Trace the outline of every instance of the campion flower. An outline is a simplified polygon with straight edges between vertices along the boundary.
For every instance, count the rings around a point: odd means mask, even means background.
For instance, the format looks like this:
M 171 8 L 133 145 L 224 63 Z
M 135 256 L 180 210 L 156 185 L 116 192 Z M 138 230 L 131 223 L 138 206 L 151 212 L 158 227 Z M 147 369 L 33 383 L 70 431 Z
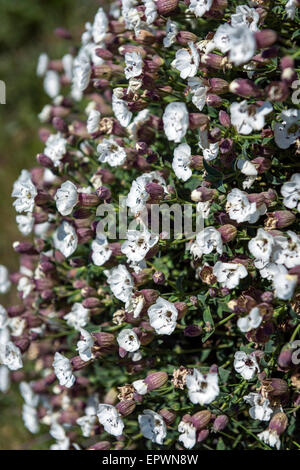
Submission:
M 250 394 L 243 397 L 244 401 L 250 405 L 249 414 L 252 418 L 261 421 L 269 421 L 273 413 L 273 410 L 270 405 L 270 401 L 266 398 L 263 398 L 259 393 L 255 393 L 251 392 Z
M 10 386 L 10 374 L 9 370 L 6 366 L 2 365 L 0 365 L 0 390 L 2 393 L 6 393 L 9 390 Z
M 245 278 L 248 274 L 247 270 L 244 265 L 236 263 L 225 263 L 218 261 L 213 268 L 213 273 L 216 277 L 218 282 L 224 287 L 229 289 L 233 289 L 239 285 L 241 279 Z
M 126 351 L 130 352 L 134 352 L 138 350 L 140 347 L 140 342 L 136 334 L 132 329 L 127 329 L 128 328 L 121 330 L 121 331 L 118 335 L 117 340 L 120 347 Z
M 282 149 L 286 149 L 296 142 L 296 141 L 300 136 L 300 110 L 294 109 L 283 110 L 280 116 L 282 123 L 274 123 L 274 138 L 276 143 L 278 147 Z
M 8 318 L 6 309 L 1 305 L 0 306 L 0 330 L 7 326 L 8 321 Z
M 6 341 L 8 342 L 1 342 L 0 347 L 0 361 L 11 370 L 13 371 L 21 369 L 23 367 L 22 356 L 20 349 L 11 341 Z
M 20 176 L 14 184 L 12 193 L 12 197 L 18 198 L 12 203 L 17 211 L 18 212 L 32 212 L 34 208 L 35 198 L 37 194 L 37 190 L 31 179 L 30 173 L 26 170 L 22 170 Z
M 273 283 L 275 296 L 283 300 L 290 300 L 292 297 L 294 293 L 295 288 L 298 282 L 298 277 L 297 275 L 285 274 L 279 274 L 275 276 L 274 275 Z
M 77 342 L 77 346 L 76 350 L 77 350 L 81 359 L 86 362 L 90 361 L 93 357 L 92 349 L 94 342 L 92 335 L 87 331 L 81 328 L 80 332 L 82 339 L 81 339 Z
M 237 373 L 239 373 L 245 380 L 249 380 L 253 379 L 255 375 L 259 372 L 259 368 L 255 355 L 252 353 L 248 355 L 243 351 L 238 351 L 235 353 L 234 360 L 234 367 Z
M 67 258 L 73 254 L 77 250 L 78 240 L 75 228 L 70 224 L 64 220 L 54 233 L 53 236 L 53 242 L 56 249 L 58 250 Z
M 81 93 L 87 88 L 89 84 L 92 71 L 92 68 L 89 60 L 86 56 L 82 54 L 81 56 L 77 56 L 74 60 L 73 65 L 73 77 L 72 81 L 73 85 L 73 97 L 81 98 Z M 75 92 L 75 97 L 74 95 Z
M 127 103 L 121 99 L 117 98 L 114 93 L 112 100 L 112 108 L 115 116 L 118 121 L 119 121 L 120 125 L 126 128 L 129 124 L 132 118 L 132 113 L 129 109 Z
M 238 133 L 243 135 L 247 135 L 251 134 L 254 130 L 257 131 L 261 130 L 265 125 L 265 116 L 269 114 L 273 109 L 272 105 L 268 102 L 265 102 L 262 106 L 258 107 L 254 105 L 249 105 L 247 101 L 245 100 L 239 103 L 235 102 L 230 105 L 231 121 L 233 126 L 235 126 Z
M 203 405 L 212 403 L 216 399 L 219 394 L 218 377 L 217 373 L 210 373 L 203 375 L 198 369 L 193 369 L 193 374 L 186 377 L 186 385 L 188 389 L 188 394 L 189 398 L 192 403 L 197 404 Z
M 127 156 L 124 148 L 120 147 L 114 139 L 111 137 L 108 139 L 103 139 L 101 143 L 97 147 L 97 152 L 99 156 L 98 158 L 99 162 L 106 163 L 113 167 L 122 165 L 125 161 Z
M 192 175 L 192 170 L 190 169 L 191 159 L 192 159 L 190 146 L 187 144 L 179 144 L 174 150 L 174 156 L 172 164 L 173 169 L 177 178 L 183 181 L 187 181 Z
M 213 227 L 206 227 L 197 234 L 195 243 L 192 244 L 190 249 L 193 255 L 196 259 L 201 257 L 205 254 L 209 254 L 215 250 L 221 255 L 223 252 L 223 247 L 222 238 L 220 232 Z
M 139 395 L 145 395 L 148 391 L 148 387 L 144 380 L 137 380 L 133 382 L 132 385 L 136 391 Z
M 19 231 L 25 236 L 27 236 L 32 232 L 34 224 L 34 218 L 31 212 L 27 213 L 29 214 L 24 215 L 20 215 L 16 216 L 16 220 L 18 227 Z
M 248 7 L 250 6 L 244 5 L 238 5 L 236 8 L 236 12 L 231 17 L 231 26 L 235 28 L 239 26 L 245 26 L 251 30 L 253 32 L 254 32 L 258 31 L 258 25 L 260 17 L 259 18 L 259 13 L 253 8 Z
M 254 223 L 259 219 L 259 217 L 265 213 L 267 209 L 264 203 L 257 207 L 256 202 L 250 202 L 247 196 L 247 193 L 243 192 L 237 188 L 234 188 L 227 196 L 226 211 L 228 212 L 229 216 L 232 220 L 235 220 L 239 223 L 245 222 Z
M 106 236 L 105 235 L 101 233 L 97 233 L 96 239 L 92 242 L 91 246 L 92 252 L 91 257 L 94 264 L 98 266 L 101 266 L 107 262 L 110 258 L 112 254 L 112 250 L 109 247 L 108 241 Z
M 205 13 L 209 11 L 212 6 L 213 2 L 213 0 L 191 0 L 189 6 L 188 10 L 194 13 L 196 17 L 202 17 Z
M 199 67 L 200 59 L 197 49 L 193 42 L 188 42 L 189 50 L 185 49 L 181 49 L 176 52 L 176 56 L 175 60 L 170 64 L 180 72 L 180 78 L 184 79 L 195 76 Z
M 126 235 L 127 239 L 122 245 L 121 249 L 122 253 L 126 255 L 128 262 L 138 262 L 143 260 L 151 248 L 152 248 L 157 244 L 159 237 L 151 233 L 144 226 L 141 230 L 128 230 Z
M 176 327 L 176 323 L 178 315 L 178 312 L 175 306 L 170 302 L 166 300 L 159 296 L 155 303 L 148 310 L 148 315 L 150 324 L 155 330 L 159 335 L 171 335 Z
M 133 51 L 134 52 L 129 52 L 125 54 L 125 62 L 126 66 L 124 70 L 125 76 L 128 79 L 135 77 L 137 77 L 141 75 L 143 67 L 143 60 L 141 54 L 137 52 Z
M 60 78 L 60 76 L 56 71 L 52 70 L 48 70 L 45 75 L 43 84 L 44 90 L 47 94 L 49 97 L 53 99 L 59 95 L 61 87 Z
M 269 261 L 273 251 L 275 244 L 275 240 L 273 236 L 263 229 L 261 227 L 257 232 L 256 236 L 249 241 L 248 246 L 250 253 L 258 260 L 265 262 Z
M 199 140 L 198 145 L 202 151 L 203 152 L 203 156 L 205 160 L 210 161 L 214 160 L 217 158 L 219 151 L 219 146 L 218 142 L 212 143 L 208 143 L 207 132 L 205 131 L 199 133 Z
M 25 427 L 33 434 L 34 434 L 38 433 L 40 429 L 39 422 L 39 418 L 37 410 L 33 407 L 25 403 L 22 407 L 22 417 Z
M 131 313 L 133 314 L 133 318 L 138 318 L 145 304 L 145 300 L 143 294 L 133 293 L 125 305 L 126 312 Z
M 281 189 L 281 193 L 283 197 L 284 198 L 283 203 L 287 208 L 292 209 L 297 209 L 298 212 L 300 212 L 300 173 L 296 173 L 294 174 L 293 174 L 290 180 L 282 185 Z
M 55 195 L 56 206 L 60 214 L 64 216 L 71 214 L 78 201 L 78 195 L 76 186 L 70 181 L 65 181 L 57 191 Z
M 287 231 L 288 237 L 277 236 L 275 239 L 277 245 L 275 255 L 275 260 L 277 264 L 283 264 L 289 269 L 294 267 L 300 264 L 300 238 L 295 232 L 291 231 Z
M 297 5 L 296 0 L 288 0 L 285 6 L 286 11 L 287 15 L 288 18 L 293 19 L 294 19 L 296 12 Z
M 50 449 L 53 450 L 68 450 L 70 445 L 70 441 L 63 427 L 55 421 L 51 424 L 51 427 L 49 433 L 55 440 L 56 438 L 56 443 L 52 445 L 51 445 Z
M 256 308 L 251 309 L 250 313 L 246 317 L 242 317 L 238 319 L 237 324 L 238 328 L 243 332 L 245 333 L 257 328 L 258 328 L 262 321 L 262 316 L 260 315 L 259 308 L 255 307 Z
M 114 436 L 118 436 L 122 435 L 124 427 L 123 421 L 117 409 L 113 405 L 105 404 L 99 404 L 97 412 L 97 416 L 99 421 L 103 426 L 105 431 Z
M 108 30 L 108 19 L 106 14 L 103 9 L 103 8 L 100 7 L 96 13 L 92 27 L 92 31 L 93 41 L 97 44 L 102 42 L 105 38 L 106 34 Z
M 281 445 L 280 438 L 276 432 L 276 431 L 268 429 L 262 432 L 257 435 L 260 440 L 269 445 L 272 447 L 276 447 L 277 450 L 280 450 Z
M 173 141 L 176 143 L 180 142 L 185 135 L 188 128 L 189 122 L 189 118 L 187 109 L 185 103 L 181 102 L 172 102 L 167 105 L 162 118 L 164 126 L 164 131 L 169 141 Z
M 0 265 L 0 293 L 3 294 L 7 293 L 9 290 L 11 286 L 11 282 L 9 279 L 9 275 L 8 270 L 5 265 Z
M 47 157 L 51 159 L 55 167 L 59 166 L 60 161 L 64 156 L 66 154 L 67 148 L 67 142 L 65 138 L 63 137 L 61 133 L 56 133 L 58 134 L 52 134 L 48 137 L 44 151 L 44 153 Z
M 168 18 L 166 25 L 166 36 L 164 37 L 163 42 L 164 47 L 169 48 L 173 44 L 176 42 L 176 35 L 177 35 L 179 31 L 177 23 Z
M 193 425 L 193 424 L 189 422 L 181 421 L 178 426 L 178 431 L 180 434 L 178 441 L 182 443 L 186 449 L 191 449 L 195 446 L 196 442 L 196 429 Z
M 206 97 L 208 89 L 209 88 L 205 86 L 202 81 L 199 77 L 190 77 L 188 80 L 188 84 L 189 90 L 192 96 L 192 103 L 197 107 L 199 111 L 202 111 L 206 103 Z
M 151 0 L 143 0 L 143 2 L 145 6 L 145 11 L 146 23 L 149 25 L 151 25 L 156 19 L 158 15 L 157 9 L 155 1 Z
M 71 362 L 64 356 L 60 353 L 56 352 L 54 356 L 53 367 L 58 380 L 60 385 L 69 388 L 73 386 L 75 382 L 76 378 L 73 374 Z
M 90 134 L 96 133 L 99 129 L 99 125 L 101 116 L 101 114 L 98 110 L 94 109 L 93 109 L 89 112 L 87 122 L 87 130 L 89 133 Z
M 145 438 L 150 439 L 154 443 L 162 445 L 165 438 L 167 434 L 166 425 L 162 417 L 157 413 L 151 410 L 144 410 L 142 415 L 138 415 L 138 420 L 141 432 Z
M 37 407 L 37 406 L 39 402 L 39 396 L 34 393 L 30 384 L 23 381 L 23 382 L 20 383 L 20 392 L 26 404 L 32 407 Z
M 107 281 L 114 296 L 118 299 L 125 303 L 129 300 L 130 297 L 133 290 L 133 281 L 131 276 L 125 266 L 120 264 L 116 267 L 109 270 L 104 271 L 104 273 L 107 277 Z
M 71 311 L 63 317 L 66 320 L 67 324 L 75 329 L 80 331 L 82 328 L 86 326 L 89 320 L 89 310 L 85 308 L 84 308 L 82 304 L 78 302 L 75 302 L 72 307 Z
M 149 198 L 150 198 L 150 194 L 146 190 L 146 185 L 149 183 L 155 183 L 161 185 L 163 189 L 165 194 L 168 192 L 164 178 L 158 173 L 158 172 L 154 171 L 149 173 L 145 173 L 132 182 L 132 184 L 126 200 L 126 204 L 130 209 L 132 213 L 136 215 L 144 209 Z
M 97 417 L 96 415 L 84 415 L 76 420 L 76 423 L 80 426 L 82 431 L 82 435 L 85 437 L 89 437 L 91 436 L 96 423 Z

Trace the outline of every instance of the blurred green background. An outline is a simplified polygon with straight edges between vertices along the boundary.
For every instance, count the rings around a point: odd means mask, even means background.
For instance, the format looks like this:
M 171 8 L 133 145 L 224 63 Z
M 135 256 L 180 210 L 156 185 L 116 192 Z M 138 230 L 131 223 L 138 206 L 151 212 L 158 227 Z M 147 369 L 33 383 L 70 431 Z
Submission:
M 37 115 L 49 100 L 43 91 L 42 80 L 35 75 L 37 59 L 40 53 L 45 51 L 53 59 L 57 59 L 67 52 L 73 44 L 78 44 L 86 21 L 91 21 L 101 2 L 96 0 L 0 0 L 0 16 L 1 20 L 0 37 L 0 79 L 6 83 L 6 105 L 0 105 L 0 218 L 1 222 L 0 239 L 0 264 L 4 264 L 12 271 L 18 268 L 17 258 L 12 249 L 12 241 L 22 239 L 15 223 L 15 211 L 12 205 L 11 193 L 13 183 L 23 168 L 29 168 L 36 164 L 35 155 L 43 149 L 37 133 L 40 124 Z M 0 394 L 0 449 L 38 449 L 43 448 L 48 437 L 43 435 L 36 437 L 27 432 L 21 419 L 21 400 L 14 386 L 6 395 Z M 68 41 L 57 38 L 52 31 L 59 26 L 69 29 L 73 33 L 74 41 Z M 13 290 L 8 296 L 3 296 L 0 302 L 5 305 L 16 296 Z

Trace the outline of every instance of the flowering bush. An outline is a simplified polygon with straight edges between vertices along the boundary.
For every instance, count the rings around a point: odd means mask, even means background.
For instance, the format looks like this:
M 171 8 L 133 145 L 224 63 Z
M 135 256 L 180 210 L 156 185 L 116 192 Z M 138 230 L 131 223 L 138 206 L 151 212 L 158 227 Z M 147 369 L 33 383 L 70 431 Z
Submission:
M 8 391 L 10 378 L 19 383 L 24 403 L 22 412 L 25 426 L 34 434 L 47 425 L 52 439 L 51 449 L 206 449 L 299 448 L 295 414 L 300 406 L 299 332 L 300 328 L 300 244 L 296 217 L 300 207 L 300 175 L 297 170 L 300 147 L 300 117 L 297 72 L 299 25 L 298 0 L 231 2 L 224 0 L 125 0 L 112 3 L 107 13 L 100 7 L 92 23 L 86 24 L 80 47 L 66 54 L 61 60 L 50 60 L 45 53 L 40 56 L 37 71 L 52 102 L 40 112 L 42 151 L 36 158 L 40 166 L 22 172 L 12 191 L 20 232 L 32 240 L 15 242 L 13 247 L 20 255 L 20 270 L 9 275 L 5 266 L 0 266 L 0 292 L 7 292 L 12 281 L 17 287 L 20 301 L 7 309 L 0 308 L 0 385 L 2 392 Z M 178 228 L 175 210 L 184 208 L 184 222 L 202 222 L 202 228 L 193 232 Z M 160 225 L 167 221 L 170 228 L 154 230 L 153 221 Z M 70 33 L 61 28 L 57 32 L 62 38 L 70 39 Z M 155 216 L 153 209 L 157 207 L 163 216 Z

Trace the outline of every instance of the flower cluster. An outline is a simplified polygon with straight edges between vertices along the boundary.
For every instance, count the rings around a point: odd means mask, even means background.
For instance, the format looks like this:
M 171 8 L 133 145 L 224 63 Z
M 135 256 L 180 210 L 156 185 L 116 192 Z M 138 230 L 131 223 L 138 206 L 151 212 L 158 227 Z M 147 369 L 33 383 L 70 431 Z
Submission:
M 33 434 L 48 425 L 53 449 L 152 449 L 165 448 L 244 449 L 299 448 L 295 414 L 300 405 L 300 372 L 296 350 L 300 327 L 300 242 L 298 213 L 300 209 L 300 114 L 295 87 L 299 66 L 296 42 L 299 35 L 299 0 L 252 1 L 202 0 L 116 0 L 106 10 L 100 8 L 81 36 L 81 44 L 58 60 L 51 60 L 45 52 L 39 57 L 37 69 L 51 102 L 39 113 L 41 150 L 37 157 L 38 166 L 21 172 L 12 192 L 20 233 L 31 238 L 13 243 L 13 249 L 20 254 L 20 271 L 10 274 L 0 265 L 0 293 L 5 293 L 14 283 L 20 300 L 8 308 L 0 307 L 0 390 L 7 393 L 10 379 L 21 384 L 24 424 Z M 153 207 L 188 206 L 204 224 L 195 235 L 175 236 L 172 216 L 169 230 L 152 231 Z M 125 234 L 104 231 L 104 213 L 98 210 L 107 203 L 121 213 L 118 196 L 123 196 L 130 225 Z M 60 28 L 57 32 L 62 38 L 70 39 L 70 32 Z

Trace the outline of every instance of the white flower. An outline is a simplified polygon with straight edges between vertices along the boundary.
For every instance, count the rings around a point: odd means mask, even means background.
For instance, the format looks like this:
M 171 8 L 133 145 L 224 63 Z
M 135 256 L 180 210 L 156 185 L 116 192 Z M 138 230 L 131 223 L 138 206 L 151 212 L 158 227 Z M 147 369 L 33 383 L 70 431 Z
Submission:
M 225 263 L 218 261 L 215 265 L 213 269 L 213 274 L 217 277 L 217 281 L 224 287 L 229 288 L 227 289 L 232 289 L 238 286 L 241 279 L 245 278 L 248 274 L 247 270 L 244 265 L 235 263 Z
M 80 329 L 80 332 L 82 339 L 77 342 L 77 346 L 76 350 L 78 351 L 80 357 L 83 361 L 87 362 L 93 358 L 92 348 L 94 343 L 94 341 L 92 335 L 87 331 L 83 329 Z
M 191 245 L 191 251 L 195 258 L 201 258 L 203 254 L 210 254 L 214 249 L 221 255 L 223 252 L 223 247 L 222 238 L 220 232 L 213 227 L 207 227 L 197 233 L 196 237 L 196 241 Z
M 125 308 L 126 312 L 131 313 L 132 313 L 134 318 L 138 318 L 145 304 L 145 300 L 143 294 L 134 293 L 134 295 L 133 293 L 127 302 L 126 301 Z
M 97 233 L 96 239 L 93 241 L 91 245 L 92 253 L 91 257 L 94 264 L 98 266 L 102 266 L 104 264 L 108 261 L 112 254 L 112 251 L 110 250 L 107 238 L 104 234 L 100 233 Z
M 74 375 L 73 374 L 72 366 L 70 361 L 64 356 L 58 352 L 56 352 L 54 356 L 53 367 L 58 380 L 60 385 L 69 388 L 73 386 L 76 380 Z
M 34 283 L 27 277 L 24 276 L 19 279 L 17 287 L 17 290 L 22 293 L 22 298 L 25 299 L 32 291 L 35 287 Z
M 46 73 L 43 84 L 44 88 L 44 90 L 48 95 L 52 99 L 58 96 L 60 91 L 61 86 L 60 83 L 60 76 L 56 71 L 52 70 L 48 70 Z
M 197 50 L 193 42 L 189 42 L 188 45 L 190 50 L 185 49 L 181 49 L 177 50 L 175 59 L 172 61 L 171 66 L 177 69 L 180 73 L 180 77 L 183 79 L 190 77 L 194 77 L 196 74 L 199 66 L 200 58 Z
M 167 433 L 166 429 L 166 425 L 162 417 L 157 413 L 151 410 L 144 410 L 142 415 L 138 415 L 138 420 L 141 432 L 145 438 L 150 439 L 154 443 L 162 445 Z
M 279 265 L 275 263 L 270 263 L 264 264 L 266 263 L 259 261 L 261 260 L 256 260 L 254 264 L 260 271 L 260 275 L 262 278 L 266 278 L 268 280 L 273 281 L 278 275 L 287 274 L 287 270 L 283 265 Z
M 0 306 L 0 330 L 6 327 L 8 322 L 8 318 L 6 309 L 1 305 Z
M 77 419 L 76 422 L 81 428 L 82 434 L 85 437 L 90 437 L 92 434 L 96 420 L 97 419 L 96 416 L 90 415 L 86 415 Z
M 38 406 L 39 398 L 39 396 L 34 393 L 30 384 L 23 381 L 20 384 L 20 392 L 26 404 L 34 408 Z
M 92 28 L 92 33 L 93 39 L 96 44 L 100 43 L 105 39 L 106 33 L 108 30 L 108 19 L 106 14 L 103 9 L 103 8 L 100 7 L 97 12 L 95 16 L 94 21 Z
M 294 109 L 289 109 L 282 112 L 280 116 L 282 120 L 282 123 L 274 123 L 274 138 L 276 143 L 278 147 L 282 149 L 286 149 L 296 142 L 296 141 L 300 136 L 300 110 Z
M 254 393 L 252 392 L 248 395 L 243 397 L 245 402 L 251 405 L 251 408 L 249 409 L 249 413 L 252 419 L 256 419 L 260 421 L 269 421 L 273 413 L 273 409 L 270 407 L 270 403 L 268 399 L 262 397 L 259 393 Z
M 172 102 L 167 105 L 164 111 L 163 117 L 164 131 L 169 141 L 180 142 L 185 135 L 189 125 L 189 115 L 185 103 L 181 102 Z
M 257 260 L 261 260 L 263 262 L 268 262 L 271 256 L 275 245 L 275 241 L 273 236 L 260 227 L 257 231 L 256 237 L 253 238 L 249 241 L 248 246 L 250 252 Z
M 300 264 L 300 240 L 296 233 L 287 230 L 287 234 L 289 238 L 281 236 L 275 236 L 276 247 L 276 251 L 274 254 L 274 259 L 277 264 L 283 264 L 289 269 L 294 267 Z
M 132 329 L 126 329 L 128 328 L 121 330 L 117 337 L 117 341 L 120 347 L 126 351 L 130 352 L 134 352 L 138 350 L 140 347 L 140 342 L 137 335 L 136 334 Z
M 114 167 L 122 165 L 125 161 L 127 156 L 125 150 L 120 146 L 117 143 L 111 136 L 109 139 L 103 139 L 97 147 L 97 152 L 99 156 L 98 161 L 102 163 L 108 163 L 110 166 Z
M 36 73 L 38 77 L 44 76 L 47 71 L 49 63 L 49 58 L 47 54 L 45 53 L 41 53 L 38 59 Z
M 238 319 L 237 324 L 238 328 L 243 332 L 245 333 L 257 328 L 261 324 L 262 320 L 262 316 L 260 315 L 259 308 L 255 307 L 254 307 L 246 317 L 242 317 Z
M 245 222 L 254 223 L 258 220 L 260 216 L 264 214 L 267 210 L 265 203 L 258 207 L 255 202 L 250 202 L 247 197 L 247 194 L 241 191 L 237 188 L 235 188 L 228 193 L 227 197 L 226 210 L 232 220 L 235 220 L 239 223 Z
M 101 114 L 98 110 L 94 109 L 92 109 L 89 113 L 87 121 L 87 130 L 89 134 L 92 134 L 98 131 L 99 127 L 100 117 L 101 119 Z
M 150 249 L 154 247 L 158 241 L 159 237 L 151 233 L 144 226 L 142 230 L 128 230 L 126 235 L 127 239 L 122 245 L 121 248 L 122 253 L 126 255 L 128 261 L 138 262 L 143 260 Z
M 10 318 L 8 322 L 8 325 L 11 331 L 11 333 L 12 335 L 17 337 L 22 335 L 26 327 L 26 321 L 25 319 L 18 316 L 15 317 L 11 318 Z
M 50 448 L 52 450 L 68 450 L 70 442 L 68 437 L 67 436 L 63 427 L 55 421 L 51 423 L 51 427 L 49 432 L 52 437 L 57 440 L 56 444 L 51 445 Z
M 66 258 L 70 256 L 75 252 L 77 248 L 78 240 L 75 228 L 70 224 L 66 221 L 62 221 L 61 225 L 57 229 L 54 233 L 53 236 L 54 245 L 55 249 L 59 250 Z
M 203 375 L 200 371 L 194 368 L 192 375 L 187 375 L 186 380 L 186 385 L 188 389 L 188 394 L 189 398 L 192 403 L 197 404 L 203 405 L 208 404 L 214 401 L 219 394 L 218 377 L 217 373 L 208 373 L 207 375 Z
M 300 211 L 300 173 L 297 173 L 292 175 L 291 179 L 287 182 L 282 185 L 281 189 L 281 193 L 284 198 L 283 203 L 287 208 L 292 209 L 296 208 L 299 213 Z
M 125 22 L 126 28 L 130 30 L 135 30 L 135 32 L 138 32 L 140 26 L 141 20 L 141 14 L 142 13 L 137 10 L 136 5 L 137 4 L 136 0 L 122 0 L 122 15 Z
M 66 139 L 63 137 L 61 133 L 56 133 L 58 134 L 53 134 L 49 136 L 46 142 L 46 146 L 44 150 L 44 154 L 53 161 L 54 166 L 56 167 L 59 165 L 60 161 L 66 153 L 66 149 L 67 143 Z
M 211 201 L 207 201 L 205 202 L 198 202 L 196 208 L 197 213 L 204 219 L 206 219 L 208 218 L 210 213 Z
M 68 53 L 63 56 L 61 60 L 62 60 L 62 64 L 63 66 L 64 72 L 67 78 L 70 82 L 72 81 L 73 73 L 73 63 L 74 59 L 72 55 Z
M 9 279 L 9 274 L 7 269 L 4 265 L 0 265 L 0 294 L 4 294 L 8 292 L 11 286 L 11 283 Z
M 135 77 L 137 77 L 141 75 L 143 67 L 143 60 L 141 54 L 137 52 L 133 51 L 134 52 L 129 52 L 125 53 L 125 62 L 126 66 L 124 70 L 125 76 L 128 79 Z
M 296 12 L 297 5 L 295 0 L 288 0 L 285 6 L 286 11 L 288 19 L 294 19 Z
M 3 343 L 0 344 L 0 361 L 11 370 L 17 370 L 23 367 L 22 357 L 20 349 L 13 343 L 13 342 L 10 341 Z
M 203 84 L 202 80 L 198 77 L 190 77 L 188 80 L 188 87 L 190 88 L 190 92 L 192 96 L 192 100 L 193 104 L 197 107 L 199 111 L 202 111 L 206 103 L 206 96 L 208 88 Z
M 10 386 L 10 374 L 9 370 L 6 366 L 2 365 L 0 365 L 0 392 L 5 393 L 9 390 Z
M 231 120 L 232 124 L 236 129 L 239 134 L 245 135 L 249 135 L 254 130 L 258 131 L 264 127 L 265 123 L 265 116 L 270 113 L 273 109 L 272 105 L 268 102 L 266 102 L 258 108 L 254 105 L 248 105 L 247 101 L 243 100 L 242 102 L 235 102 L 230 105 Z
M 149 26 L 150 25 L 156 20 L 158 13 L 157 14 L 157 9 L 155 1 L 151 0 L 142 0 L 145 6 L 145 11 L 144 13 L 146 18 L 146 22 Z
M 179 425 L 178 426 L 178 431 L 180 434 L 178 441 L 183 443 L 184 447 L 187 449 L 191 449 L 195 446 L 196 442 L 196 429 L 191 422 L 180 421 Z
M 16 216 L 16 223 L 17 221 L 19 231 L 25 236 L 28 236 L 32 231 L 34 224 L 34 218 L 32 214 L 33 213 L 29 213 L 25 215 L 20 215 Z
M 78 197 L 77 190 L 76 186 L 70 181 L 65 181 L 57 191 L 55 195 L 56 205 L 58 211 L 61 215 L 65 216 L 71 214 L 73 209 L 76 205 L 78 201 Z
M 31 433 L 36 434 L 39 430 L 39 421 L 38 414 L 37 410 L 33 407 L 25 403 L 22 407 L 22 418 L 25 426 Z
M 121 99 L 117 98 L 114 93 L 112 100 L 112 107 L 114 114 L 116 118 L 119 122 L 121 126 L 126 128 L 129 124 L 132 118 L 132 113 L 129 109 L 127 103 Z
M 121 436 L 124 428 L 124 424 L 120 415 L 117 409 L 112 405 L 104 404 L 100 404 L 98 408 L 97 415 L 99 422 L 104 426 L 104 430 L 110 434 L 116 436 Z
M 178 26 L 176 22 L 170 20 L 170 18 L 168 18 L 166 25 L 166 35 L 163 40 L 163 43 L 164 47 L 168 48 L 169 47 L 176 42 L 176 37 L 179 31 Z
M 212 143 L 208 143 L 208 138 L 207 131 L 200 131 L 199 136 L 199 140 L 198 145 L 201 150 L 202 150 L 204 159 L 208 161 L 211 161 L 218 157 L 219 150 L 219 146 L 218 142 Z
M 32 212 L 34 207 L 34 201 L 37 194 L 37 190 L 31 179 L 30 173 L 26 170 L 22 170 L 20 176 L 15 182 L 13 186 L 12 197 L 18 198 L 13 203 L 14 206 L 17 212 Z
M 225 54 L 230 50 L 231 44 L 231 39 L 232 27 L 227 23 L 226 23 L 219 26 L 214 36 L 213 40 L 209 42 L 205 51 L 207 53 L 214 49 L 215 48 L 219 50 L 224 54 Z
M 297 275 L 285 274 L 279 274 L 273 278 L 273 286 L 275 290 L 274 293 L 277 298 L 284 300 L 290 300 L 293 296 L 294 291 L 296 286 L 298 282 L 298 277 Z
M 260 440 L 269 445 L 272 447 L 276 447 L 278 451 L 279 450 L 281 445 L 280 438 L 276 431 L 275 430 L 267 429 L 266 430 L 262 432 L 257 435 Z
M 75 329 L 80 331 L 84 326 L 86 326 L 89 320 L 89 310 L 83 307 L 82 303 L 75 302 L 72 307 L 71 311 L 63 317 L 67 322 L 67 324 Z
M 145 110 L 140 111 L 129 125 L 127 129 L 128 135 L 133 139 L 137 139 L 139 129 L 146 123 L 149 118 L 150 113 L 148 109 L 143 109 Z
M 132 385 L 138 394 L 143 395 L 145 395 L 148 391 L 148 387 L 144 380 L 137 380 L 133 382 Z
M 78 56 L 74 59 L 73 66 L 73 77 L 72 81 L 73 85 L 73 91 L 79 90 L 79 99 L 81 93 L 88 87 L 90 80 L 92 70 L 89 58 L 84 54 Z
M 191 0 L 189 6 L 188 11 L 190 11 L 194 13 L 196 17 L 202 17 L 205 13 L 209 11 L 212 6 L 213 0 Z
M 163 335 L 164 334 L 169 335 L 173 332 L 176 327 L 176 323 L 178 315 L 178 312 L 174 304 L 166 300 L 159 296 L 155 303 L 148 308 L 148 313 L 150 324 L 155 330 L 157 334 Z
M 239 26 L 245 26 L 251 30 L 253 32 L 254 32 L 258 31 L 259 15 L 255 8 L 250 8 L 250 7 L 246 5 L 240 5 L 236 7 L 236 13 L 231 16 L 231 26 L 235 28 Z
M 145 190 L 147 183 L 155 183 L 160 184 L 163 188 L 165 193 L 168 192 L 165 180 L 158 172 L 154 171 L 153 172 L 145 173 L 140 176 L 132 182 L 131 188 L 127 196 L 126 204 L 130 209 L 132 214 L 136 215 L 144 209 L 147 201 L 150 197 L 149 193 Z
M 187 144 L 179 144 L 174 150 L 174 156 L 172 164 L 172 167 L 178 179 L 179 179 L 185 182 L 192 176 L 192 170 L 190 169 L 191 157 L 191 147 Z
M 127 302 L 131 295 L 133 288 L 133 282 L 132 278 L 130 274 L 124 265 L 119 265 L 109 270 L 104 271 L 104 273 L 107 277 L 107 282 L 109 285 L 112 292 L 115 297 L 123 302 Z
M 258 173 L 257 169 L 256 169 L 255 165 L 248 160 L 244 160 L 240 159 L 237 162 L 237 167 L 244 175 L 252 177 L 256 177 Z
M 238 373 L 246 380 L 251 380 L 259 370 L 259 368 L 255 355 L 252 353 L 249 355 L 242 351 L 238 351 L 235 353 L 234 360 L 234 367 L 237 373 Z

